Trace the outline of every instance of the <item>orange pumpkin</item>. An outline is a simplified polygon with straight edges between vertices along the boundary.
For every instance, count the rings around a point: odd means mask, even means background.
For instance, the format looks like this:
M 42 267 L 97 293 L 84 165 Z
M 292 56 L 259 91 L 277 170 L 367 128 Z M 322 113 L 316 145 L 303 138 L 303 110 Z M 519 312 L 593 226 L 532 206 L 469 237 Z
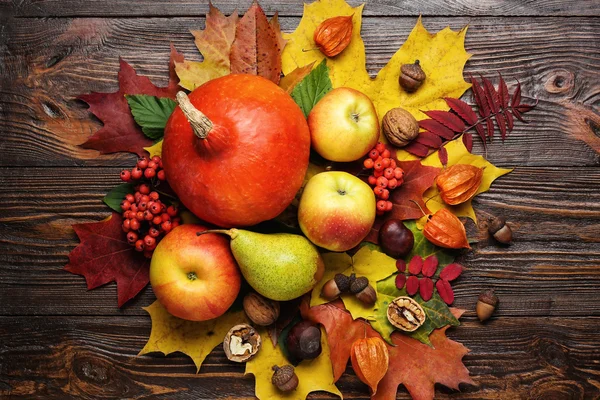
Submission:
M 184 205 L 202 220 L 222 227 L 249 226 L 276 217 L 291 203 L 302 184 L 308 165 L 310 146 L 310 134 L 306 120 L 301 110 L 287 93 L 269 80 L 253 75 L 234 74 L 212 80 L 194 90 L 188 97 L 181 91 L 177 96 L 180 106 L 175 109 L 166 125 L 162 153 L 164 168 L 169 183 Z

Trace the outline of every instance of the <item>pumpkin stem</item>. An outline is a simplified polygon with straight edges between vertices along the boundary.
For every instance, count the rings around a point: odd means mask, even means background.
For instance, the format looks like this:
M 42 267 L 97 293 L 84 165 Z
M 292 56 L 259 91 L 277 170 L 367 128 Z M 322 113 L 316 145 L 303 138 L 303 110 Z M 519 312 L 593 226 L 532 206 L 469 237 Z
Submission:
M 213 124 L 208 117 L 207 117 L 199 110 L 194 107 L 185 92 L 179 91 L 176 96 L 176 99 L 182 111 L 191 125 L 196 136 L 201 139 L 205 139 L 213 128 Z

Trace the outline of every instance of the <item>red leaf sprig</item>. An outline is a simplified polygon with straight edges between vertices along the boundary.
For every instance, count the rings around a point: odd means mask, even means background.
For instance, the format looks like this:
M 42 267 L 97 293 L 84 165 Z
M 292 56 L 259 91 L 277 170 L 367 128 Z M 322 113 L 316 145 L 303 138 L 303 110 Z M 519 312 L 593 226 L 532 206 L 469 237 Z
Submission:
M 440 159 L 445 166 L 447 162 L 447 154 L 443 149 L 444 143 L 463 135 L 463 142 L 468 150 L 472 151 L 473 139 L 471 130 L 475 130 L 485 146 L 487 141 L 491 141 L 494 135 L 494 120 L 498 127 L 503 141 L 514 126 L 514 118 L 526 123 L 522 115 L 535 107 L 538 103 L 537 99 L 534 105 L 521 104 L 521 85 L 518 81 L 514 93 L 510 96 L 506 83 L 499 73 L 499 82 L 497 90 L 489 79 L 482 76 L 480 82 L 471 76 L 473 96 L 478 110 L 477 114 L 472 106 L 459 99 L 449 98 L 444 99 L 450 108 L 450 111 L 442 111 L 436 110 L 423 112 L 431 119 L 419 120 L 419 125 L 422 130 L 413 142 L 403 148 L 409 152 L 419 157 L 425 157 L 433 150 L 440 149 Z
M 424 301 L 429 301 L 433 295 L 434 285 L 443 301 L 449 305 L 453 303 L 454 299 L 454 294 L 450 282 L 456 279 L 461 275 L 463 268 L 459 263 L 453 263 L 448 265 L 442 269 L 437 280 L 435 280 L 439 262 L 436 256 L 432 255 L 424 259 L 420 256 L 416 254 L 410 261 L 408 265 L 408 273 L 406 273 L 407 267 L 406 263 L 403 259 L 396 260 L 396 266 L 399 272 L 395 281 L 396 287 L 400 290 L 406 287 L 407 295 L 414 296 L 418 292 Z M 417 275 L 421 275 L 420 279 Z

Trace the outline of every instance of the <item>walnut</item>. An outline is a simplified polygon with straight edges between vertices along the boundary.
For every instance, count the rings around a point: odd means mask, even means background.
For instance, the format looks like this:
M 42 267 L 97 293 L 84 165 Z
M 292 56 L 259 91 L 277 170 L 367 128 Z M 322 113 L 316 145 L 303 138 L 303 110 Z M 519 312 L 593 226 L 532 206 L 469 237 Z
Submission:
M 416 138 L 419 132 L 419 125 L 415 118 L 407 111 L 399 107 L 396 107 L 388 111 L 383 118 L 382 123 L 382 129 L 384 134 L 390 143 L 397 147 L 403 147 L 409 144 L 412 140 Z
M 245 362 L 251 359 L 258 351 L 261 345 L 261 337 L 252 326 L 245 324 L 241 324 L 232 327 L 225 337 L 223 344 L 224 351 L 228 359 L 235 362 Z
M 393 300 L 389 305 L 387 311 L 387 317 L 390 323 L 397 328 L 404 331 L 409 332 L 415 331 L 417 329 L 423 324 L 426 318 L 424 310 L 416 301 L 409 297 L 402 296 Z

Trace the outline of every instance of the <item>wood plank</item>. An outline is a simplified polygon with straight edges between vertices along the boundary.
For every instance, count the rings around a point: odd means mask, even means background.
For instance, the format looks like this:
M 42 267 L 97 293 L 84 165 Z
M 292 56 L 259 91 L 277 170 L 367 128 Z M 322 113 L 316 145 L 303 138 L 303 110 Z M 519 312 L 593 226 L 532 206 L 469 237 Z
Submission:
M 5 37 L 10 37 L 5 46 L 0 64 L 2 90 L 0 94 L 0 129 L 3 133 L 3 143 L 0 147 L 0 166 L 52 165 L 57 166 L 98 165 L 130 165 L 135 156 L 124 154 L 99 156 L 97 152 L 77 147 L 102 125 L 88 113 L 85 104 L 74 99 L 79 94 L 92 91 L 115 91 L 119 55 L 160 85 L 166 82 L 169 42 L 191 58 L 200 59 L 188 30 L 203 25 L 199 18 L 124 18 L 120 19 L 70 18 L 66 19 L 12 19 L 6 28 Z M 500 71 L 512 88 L 517 79 L 523 84 L 524 95 L 541 99 L 538 108 L 527 115 L 530 124 L 518 123 L 513 133 L 505 143 L 494 143 L 489 150 L 490 161 L 503 165 L 548 166 L 600 165 L 600 117 L 595 110 L 600 94 L 600 81 L 596 78 L 600 66 L 600 18 L 461 18 L 425 18 L 424 23 L 432 31 L 438 31 L 450 22 L 454 30 L 470 22 L 466 48 L 474 54 L 467 64 L 466 73 L 483 74 L 495 80 Z M 365 18 L 363 30 L 367 51 L 367 67 L 372 76 L 383 66 L 405 39 L 415 22 L 415 17 L 401 18 Z M 299 18 L 281 18 L 283 29 L 290 32 L 297 24 Z
M 448 2 L 442 2 L 434 0 L 425 0 L 417 2 L 399 2 L 392 0 L 374 0 L 367 3 L 364 14 L 371 16 L 414 16 L 420 14 L 424 16 L 588 16 L 600 16 L 600 5 L 595 0 L 581 0 L 574 2 L 566 2 L 558 0 L 539 0 L 535 2 L 513 2 L 509 0 L 464 0 Z M 46 0 L 25 0 L 17 3 L 13 2 L 15 14 L 19 16 L 57 17 L 74 16 L 149 17 L 204 16 L 208 9 L 207 2 L 191 2 L 183 0 L 176 0 L 165 3 L 143 0 L 114 0 L 108 1 L 94 0 L 83 2 L 75 0 L 62 0 L 58 2 Z M 262 1 L 261 5 L 267 14 L 271 15 L 277 11 L 283 16 L 301 16 L 303 3 L 296 0 L 280 0 L 276 2 Z M 229 13 L 238 8 L 244 11 L 247 4 L 231 0 L 220 0 L 213 3 L 224 12 Z M 354 6 L 361 4 L 360 0 L 351 0 L 347 2 Z
M 149 336 L 151 324 L 149 316 L 129 317 L 78 318 L 48 316 L 44 317 L 0 317 L 0 395 L 13 399 L 48 398 L 153 398 L 176 399 L 254 398 L 254 380 L 252 376 L 243 377 L 243 366 L 229 362 L 218 346 L 207 359 L 199 374 L 195 375 L 195 367 L 189 358 L 178 353 L 165 357 L 159 354 L 135 357 Z M 451 398 L 470 399 L 497 399 L 500 393 L 503 398 L 518 399 L 592 399 L 600 395 L 598 365 L 600 350 L 597 345 L 597 332 L 600 327 L 600 318 L 497 318 L 483 325 L 469 317 L 464 319 L 461 326 L 448 332 L 449 337 L 466 345 L 472 351 L 463 359 L 477 386 L 461 385 L 461 393 L 437 386 L 436 397 L 444 398 L 451 393 Z M 368 395 L 367 389 L 349 368 L 338 384 L 347 399 L 365 399 Z M 318 392 L 309 398 L 333 399 L 337 397 Z M 399 389 L 398 399 L 410 399 L 402 385 Z
M 455 284 L 457 306 L 472 310 L 478 295 L 483 288 L 495 287 L 502 299 L 500 316 L 600 316 L 597 305 L 600 295 L 597 289 L 600 284 L 600 191 L 596 190 L 600 182 L 600 168 L 520 168 L 495 182 L 491 191 L 476 197 L 475 206 L 480 212 L 480 229 L 485 232 L 486 215 L 504 215 L 514 230 L 514 245 L 503 248 L 481 236 L 482 241 L 476 249 L 460 259 L 468 269 L 463 278 Z M 119 168 L 0 168 L 0 305 L 0 315 L 40 315 L 49 314 L 72 315 L 139 315 L 144 313 L 139 307 L 148 305 L 155 299 L 150 287 L 120 311 L 116 305 L 116 286 L 112 284 L 87 292 L 84 278 L 62 271 L 69 252 L 79 243 L 70 226 L 74 223 L 98 221 L 111 213 L 101 202 L 102 197 L 119 182 Z M 472 237 L 479 231 L 472 225 Z

